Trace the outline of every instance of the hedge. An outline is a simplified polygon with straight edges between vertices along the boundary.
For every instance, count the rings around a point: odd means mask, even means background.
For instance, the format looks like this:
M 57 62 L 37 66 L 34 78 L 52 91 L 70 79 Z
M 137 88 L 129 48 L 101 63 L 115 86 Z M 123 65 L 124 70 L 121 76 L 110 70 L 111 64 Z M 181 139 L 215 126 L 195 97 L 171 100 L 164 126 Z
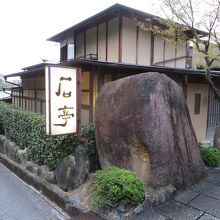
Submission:
M 14 106 L 6 103 L 0 102 L 0 129 L 1 133 L 5 135 L 12 140 L 22 148 L 27 148 L 30 155 L 31 159 L 40 165 L 44 164 L 49 165 L 50 169 L 54 169 L 57 165 L 58 162 L 68 155 L 74 152 L 74 150 L 78 144 L 77 139 L 75 135 L 49 136 L 46 135 L 46 128 L 45 117 L 39 114 L 27 111 L 19 107 Z M 91 136 L 92 134 L 90 130 Z

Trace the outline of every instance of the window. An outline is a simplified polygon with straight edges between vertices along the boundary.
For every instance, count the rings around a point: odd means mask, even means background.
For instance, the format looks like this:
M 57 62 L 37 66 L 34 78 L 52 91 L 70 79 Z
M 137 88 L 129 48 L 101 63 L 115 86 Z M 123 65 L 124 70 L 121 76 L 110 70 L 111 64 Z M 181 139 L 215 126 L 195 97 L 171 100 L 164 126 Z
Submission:
M 194 110 L 194 114 L 200 114 L 200 110 L 201 100 L 201 94 L 195 94 Z
M 67 60 L 67 45 L 66 45 L 60 48 L 60 61 L 64 61 Z
M 74 57 L 74 44 L 70 43 L 72 44 L 67 44 L 64 46 L 60 48 L 60 61 L 64 61 L 68 59 L 73 59 Z
M 73 59 L 74 57 L 74 44 L 68 44 L 67 49 L 67 59 Z

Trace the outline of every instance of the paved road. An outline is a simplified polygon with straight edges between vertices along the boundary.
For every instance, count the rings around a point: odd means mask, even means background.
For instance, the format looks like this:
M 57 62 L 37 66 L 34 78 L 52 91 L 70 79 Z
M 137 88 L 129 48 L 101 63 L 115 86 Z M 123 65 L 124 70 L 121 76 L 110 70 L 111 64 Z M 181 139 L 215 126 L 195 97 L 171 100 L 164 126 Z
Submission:
M 0 220 L 65 220 L 64 216 L 55 209 L 46 201 L 24 183 L 17 177 L 1 164 L 0 165 Z
M 178 193 L 174 199 L 166 203 L 156 207 L 150 207 L 131 220 L 220 220 L 220 167 L 208 172 L 208 176 L 202 181 L 200 183 L 193 186 L 189 189 L 181 193 Z

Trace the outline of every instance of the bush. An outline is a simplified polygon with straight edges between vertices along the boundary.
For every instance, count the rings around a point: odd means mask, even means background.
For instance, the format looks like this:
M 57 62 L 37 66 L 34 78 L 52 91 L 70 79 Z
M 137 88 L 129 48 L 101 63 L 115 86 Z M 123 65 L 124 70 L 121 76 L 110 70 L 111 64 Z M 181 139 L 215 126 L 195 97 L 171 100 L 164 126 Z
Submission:
M 215 167 L 219 165 L 220 163 L 220 151 L 218 149 L 214 148 L 201 148 L 201 155 L 204 162 L 207 166 L 211 167 Z
M 46 127 L 45 118 L 41 115 L 31 112 L 21 109 L 23 108 L 16 107 L 6 103 L 0 102 L 0 130 L 4 131 L 4 133 L 7 137 L 16 142 L 19 146 L 23 148 L 27 147 L 29 153 L 32 160 L 41 165 L 44 164 L 49 165 L 50 169 L 54 169 L 57 165 L 58 162 L 68 155 L 71 154 L 78 143 L 76 137 L 73 135 L 51 136 L 46 136 Z
M 119 204 L 122 201 L 127 205 L 135 206 L 144 201 L 145 196 L 145 192 L 144 185 L 142 182 L 135 174 L 128 170 L 115 167 L 109 167 L 109 168 L 102 170 L 96 172 L 93 176 L 94 177 L 93 181 L 92 192 L 93 204 L 94 208 L 98 209 L 115 206 Z
M 74 153 L 75 148 L 79 146 L 83 153 L 87 154 L 90 159 L 90 171 L 95 171 L 100 167 L 97 153 L 96 149 L 95 138 L 95 124 L 87 124 L 82 127 L 82 136 L 87 137 L 83 143 L 79 143 L 76 136 L 74 134 L 57 136 L 50 136 L 46 135 L 46 124 L 45 117 L 39 114 L 32 112 L 27 111 L 19 107 L 14 106 L 0 101 L 0 133 L 5 135 L 9 138 L 15 142 L 22 148 L 28 148 L 28 150 L 31 160 L 41 165 L 45 164 L 49 166 L 51 170 L 56 168 L 59 161 L 70 154 Z
M 94 139 L 95 137 L 95 124 L 93 123 L 88 124 L 82 125 L 82 129 L 81 132 L 83 137 Z

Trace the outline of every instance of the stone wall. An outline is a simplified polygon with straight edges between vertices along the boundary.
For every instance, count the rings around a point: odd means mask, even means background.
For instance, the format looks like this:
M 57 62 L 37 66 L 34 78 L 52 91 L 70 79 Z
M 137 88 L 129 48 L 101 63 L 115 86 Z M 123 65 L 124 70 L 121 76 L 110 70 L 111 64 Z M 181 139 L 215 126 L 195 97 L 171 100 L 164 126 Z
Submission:
M 8 139 L 4 135 L 0 135 L 0 153 L 5 155 L 12 160 L 27 169 L 27 170 L 51 183 L 56 184 L 62 189 L 66 191 L 72 190 L 76 188 L 82 184 L 86 181 L 91 168 L 91 164 L 89 159 L 89 155 L 85 154 L 81 149 L 80 151 L 80 145 L 75 150 L 74 154 L 68 156 L 61 161 L 60 162 L 55 170 L 51 171 L 48 166 L 44 165 L 38 165 L 30 160 L 28 153 L 28 149 L 26 148 L 22 150 L 16 143 Z

